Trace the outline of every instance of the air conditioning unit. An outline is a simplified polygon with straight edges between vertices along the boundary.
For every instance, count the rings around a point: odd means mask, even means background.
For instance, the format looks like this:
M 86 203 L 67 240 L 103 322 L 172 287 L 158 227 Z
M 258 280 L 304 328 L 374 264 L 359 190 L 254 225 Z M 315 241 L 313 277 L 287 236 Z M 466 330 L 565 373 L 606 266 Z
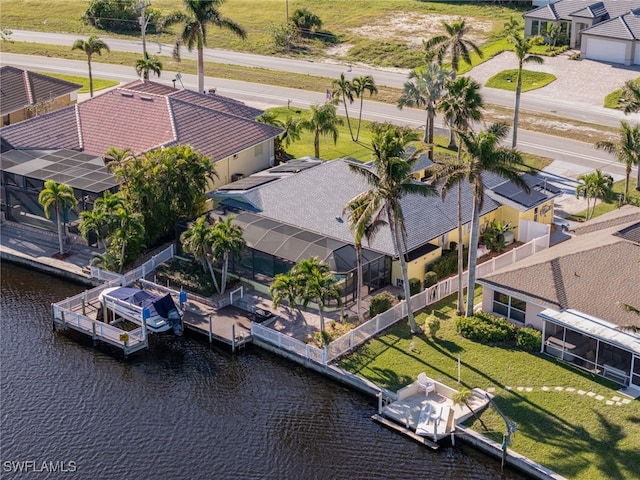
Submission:
M 515 241 L 515 238 L 513 232 L 505 232 L 504 234 L 505 246 L 507 246 L 511 244 Z
M 245 174 L 241 173 L 235 173 L 231 175 L 231 181 L 234 182 L 242 179 L 245 178 Z

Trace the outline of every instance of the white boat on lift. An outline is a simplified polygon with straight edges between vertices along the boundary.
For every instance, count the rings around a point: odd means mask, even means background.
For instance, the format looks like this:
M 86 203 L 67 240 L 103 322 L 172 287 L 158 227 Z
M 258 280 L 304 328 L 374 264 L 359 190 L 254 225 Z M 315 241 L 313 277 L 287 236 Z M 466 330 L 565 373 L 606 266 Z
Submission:
M 182 317 L 183 313 L 175 304 L 170 294 L 161 297 L 144 290 L 132 287 L 114 287 L 103 290 L 99 296 L 99 300 L 106 310 L 103 318 L 108 322 L 110 318 L 120 317 L 141 326 L 145 323 L 148 331 L 155 333 L 160 333 L 172 330 L 177 335 L 181 335 L 183 331 Z

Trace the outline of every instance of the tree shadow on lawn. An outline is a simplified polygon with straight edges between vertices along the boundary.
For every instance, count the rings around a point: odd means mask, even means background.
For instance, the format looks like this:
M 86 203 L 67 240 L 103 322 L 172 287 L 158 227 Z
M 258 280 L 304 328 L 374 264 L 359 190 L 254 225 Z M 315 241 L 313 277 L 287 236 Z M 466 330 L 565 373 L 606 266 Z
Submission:
M 375 367 L 370 370 L 378 376 L 380 382 L 386 385 L 392 386 L 393 385 L 406 385 L 412 383 L 415 379 L 407 375 L 398 375 L 398 373 L 393 370 L 384 368 L 379 368 Z

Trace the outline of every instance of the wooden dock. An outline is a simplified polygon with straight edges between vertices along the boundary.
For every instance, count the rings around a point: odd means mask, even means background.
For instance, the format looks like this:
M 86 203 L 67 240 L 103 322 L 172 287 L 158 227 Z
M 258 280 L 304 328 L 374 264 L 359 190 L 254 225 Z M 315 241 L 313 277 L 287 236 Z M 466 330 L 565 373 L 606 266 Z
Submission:
M 413 431 L 404 427 L 399 424 L 380 415 L 374 414 L 371 418 L 375 421 L 382 424 L 386 427 L 401 433 L 417 442 L 430 448 L 433 450 L 439 449 L 439 445 L 425 437 L 417 434 Z

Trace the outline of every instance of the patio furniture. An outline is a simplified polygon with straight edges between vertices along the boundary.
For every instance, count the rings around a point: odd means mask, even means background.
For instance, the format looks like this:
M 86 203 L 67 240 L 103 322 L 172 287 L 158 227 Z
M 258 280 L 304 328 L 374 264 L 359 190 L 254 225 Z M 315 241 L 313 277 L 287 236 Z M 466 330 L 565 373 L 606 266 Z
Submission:
M 423 407 L 420 413 L 419 419 L 416 428 L 416 434 L 425 436 L 429 434 L 428 427 L 427 429 L 431 416 L 432 408 L 431 404 L 427 402 Z
M 418 375 L 419 390 L 425 390 L 425 396 L 428 396 L 429 393 L 435 391 L 435 383 L 430 379 L 426 376 L 427 375 L 423 372 Z

